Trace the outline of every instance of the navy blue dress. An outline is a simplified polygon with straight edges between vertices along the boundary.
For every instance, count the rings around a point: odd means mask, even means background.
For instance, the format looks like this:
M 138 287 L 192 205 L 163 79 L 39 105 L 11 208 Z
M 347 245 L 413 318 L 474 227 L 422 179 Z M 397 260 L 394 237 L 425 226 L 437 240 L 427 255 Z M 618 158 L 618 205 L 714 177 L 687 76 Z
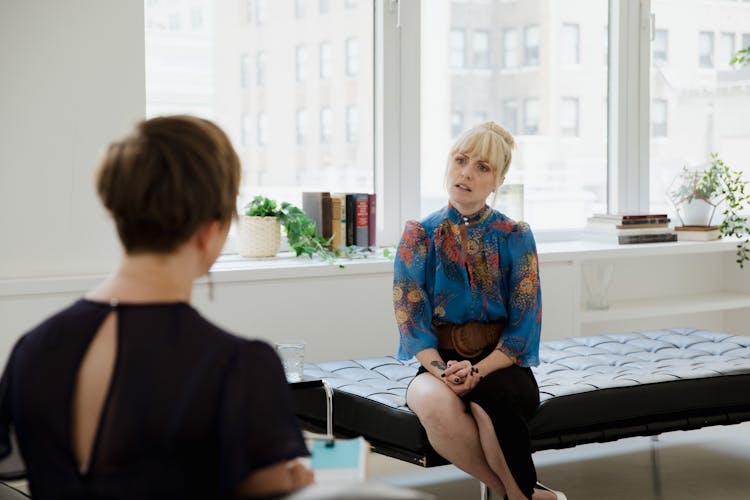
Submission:
M 13 425 L 27 469 L 31 493 L 34 499 L 94 498 L 98 499 L 207 498 L 231 497 L 237 484 L 258 468 L 308 454 L 293 412 L 289 391 L 279 358 L 268 344 L 236 337 L 211 324 L 187 303 L 112 305 L 82 299 L 43 322 L 20 339 L 12 352 L 0 385 L 0 453 L 10 451 L 9 429 Z M 104 404 L 88 471 L 81 474 L 71 444 L 71 423 L 73 392 L 80 363 L 99 327 L 113 307 L 117 314 L 117 354 L 111 384 Z

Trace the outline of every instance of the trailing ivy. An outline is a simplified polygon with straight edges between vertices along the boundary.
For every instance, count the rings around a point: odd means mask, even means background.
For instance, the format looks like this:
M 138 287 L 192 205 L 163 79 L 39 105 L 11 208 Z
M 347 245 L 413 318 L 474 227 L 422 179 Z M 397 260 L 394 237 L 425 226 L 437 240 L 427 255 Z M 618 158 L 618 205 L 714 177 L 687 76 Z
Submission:
M 750 225 L 746 214 L 750 207 L 750 192 L 746 192 L 746 183 L 743 178 L 743 172 L 732 169 L 722 161 L 717 153 L 712 153 L 712 162 L 708 170 L 718 178 L 719 189 L 723 198 L 724 208 L 723 212 L 724 218 L 719 228 L 722 235 L 735 237 L 741 240 L 737 246 L 737 262 L 740 268 L 744 268 L 744 262 L 750 260 Z

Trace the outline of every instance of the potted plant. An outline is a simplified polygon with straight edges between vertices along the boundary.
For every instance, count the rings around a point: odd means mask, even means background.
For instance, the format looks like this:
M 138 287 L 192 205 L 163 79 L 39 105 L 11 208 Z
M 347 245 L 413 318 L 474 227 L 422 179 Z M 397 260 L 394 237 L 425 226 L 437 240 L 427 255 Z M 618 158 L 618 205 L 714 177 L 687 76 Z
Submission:
M 691 170 L 685 167 L 672 184 L 669 195 L 677 210 L 678 215 L 684 225 L 711 225 L 717 208 L 721 208 L 723 219 L 718 227 L 721 235 L 735 237 L 740 240 L 737 246 L 737 262 L 742 269 L 745 261 L 750 260 L 750 223 L 745 213 L 750 207 L 750 191 L 746 192 L 747 183 L 743 178 L 743 172 L 731 168 L 722 161 L 717 153 L 711 153 L 711 164 L 705 170 Z
M 248 257 L 266 257 L 275 255 L 278 251 L 280 246 L 280 229 L 283 225 L 290 246 L 297 256 L 304 255 L 312 256 L 316 254 L 331 263 L 337 255 L 326 246 L 330 243 L 317 234 L 315 223 L 299 208 L 287 202 L 282 202 L 280 206 L 275 201 L 263 196 L 257 196 L 245 206 L 239 222 L 238 250 L 241 256 Z

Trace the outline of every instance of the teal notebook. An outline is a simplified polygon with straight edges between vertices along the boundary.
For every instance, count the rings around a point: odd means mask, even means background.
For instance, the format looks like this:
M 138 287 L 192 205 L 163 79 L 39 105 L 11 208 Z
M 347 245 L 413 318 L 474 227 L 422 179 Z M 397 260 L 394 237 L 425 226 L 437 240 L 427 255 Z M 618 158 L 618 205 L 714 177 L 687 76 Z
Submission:
M 337 439 L 332 441 L 324 437 L 315 437 L 307 440 L 309 450 L 311 454 L 310 465 L 315 473 L 316 481 L 339 481 L 343 480 L 356 481 L 365 481 L 367 474 L 367 456 L 370 450 L 369 444 L 364 438 L 344 439 Z M 330 442 L 334 445 L 329 446 Z

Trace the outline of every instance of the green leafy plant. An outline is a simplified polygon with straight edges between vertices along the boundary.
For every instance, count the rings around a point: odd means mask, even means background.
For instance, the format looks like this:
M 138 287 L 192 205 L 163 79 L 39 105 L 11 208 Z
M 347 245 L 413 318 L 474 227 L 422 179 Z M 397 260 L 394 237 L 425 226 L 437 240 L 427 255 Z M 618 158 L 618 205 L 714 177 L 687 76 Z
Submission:
M 744 262 L 750 260 L 750 224 L 746 212 L 750 207 L 750 192 L 746 191 L 747 183 L 743 178 L 743 171 L 733 169 L 724 163 L 717 153 L 711 153 L 711 164 L 703 171 L 690 170 L 686 166 L 677 177 L 669 194 L 676 207 L 680 207 L 683 203 L 689 203 L 697 199 L 704 201 L 713 207 L 715 211 L 718 206 L 722 209 L 723 220 L 719 226 L 720 233 L 724 236 L 737 238 L 741 241 L 737 245 L 737 262 L 742 269 Z M 713 211 L 709 223 L 713 217 Z
M 326 261 L 332 264 L 337 255 L 336 251 L 329 248 L 330 240 L 326 240 L 317 234 L 316 225 L 301 209 L 287 202 L 282 202 L 279 206 L 275 201 L 263 196 L 255 196 L 244 208 L 244 215 L 263 217 L 277 217 L 280 223 L 284 228 L 291 248 L 297 256 L 304 255 L 311 257 L 316 254 Z
M 750 63 L 750 46 L 749 46 L 735 52 L 732 57 L 730 61 L 730 65 L 734 65 L 741 66 Z

